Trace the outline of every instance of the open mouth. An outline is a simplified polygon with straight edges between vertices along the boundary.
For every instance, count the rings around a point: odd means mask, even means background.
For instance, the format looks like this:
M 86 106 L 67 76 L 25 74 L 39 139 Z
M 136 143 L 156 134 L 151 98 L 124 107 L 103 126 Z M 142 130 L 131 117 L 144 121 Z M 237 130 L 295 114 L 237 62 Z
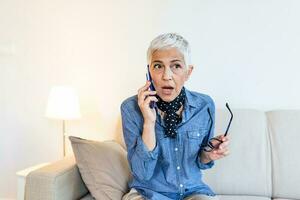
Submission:
M 175 87 L 169 86 L 165 86 L 163 87 L 162 88 L 162 93 L 166 95 L 169 95 L 173 92 L 174 88 Z

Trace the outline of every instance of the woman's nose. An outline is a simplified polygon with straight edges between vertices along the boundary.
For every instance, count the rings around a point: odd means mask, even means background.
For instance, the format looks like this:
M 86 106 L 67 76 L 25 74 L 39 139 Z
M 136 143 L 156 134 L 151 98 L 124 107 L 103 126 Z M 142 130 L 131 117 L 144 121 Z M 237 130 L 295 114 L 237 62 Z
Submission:
M 172 78 L 173 73 L 170 68 L 165 68 L 163 75 L 163 79 L 166 80 L 171 80 Z

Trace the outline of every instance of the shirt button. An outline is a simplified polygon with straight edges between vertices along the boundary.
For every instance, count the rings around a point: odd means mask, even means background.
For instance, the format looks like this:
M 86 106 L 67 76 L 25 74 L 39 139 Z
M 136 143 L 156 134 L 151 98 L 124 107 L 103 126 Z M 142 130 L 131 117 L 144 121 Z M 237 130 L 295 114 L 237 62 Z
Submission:
M 173 149 L 176 151 L 178 151 L 178 148 Z
M 177 170 L 180 170 L 180 166 L 177 166 Z
M 183 186 L 183 184 L 180 184 L 181 189 Z
M 197 135 L 198 136 L 200 136 L 199 132 Z
M 183 194 L 184 193 L 180 193 L 181 197 Z

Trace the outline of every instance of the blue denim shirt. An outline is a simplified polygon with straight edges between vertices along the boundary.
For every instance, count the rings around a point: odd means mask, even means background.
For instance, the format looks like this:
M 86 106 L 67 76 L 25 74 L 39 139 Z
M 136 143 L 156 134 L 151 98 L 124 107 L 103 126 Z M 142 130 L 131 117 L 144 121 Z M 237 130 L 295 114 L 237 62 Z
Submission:
M 165 125 L 163 120 L 157 112 L 157 116 L 155 125 L 156 147 L 150 152 L 142 140 L 143 124 L 143 117 L 137 102 L 137 95 L 131 97 L 125 100 L 121 106 L 121 113 L 124 138 L 128 152 L 127 157 L 131 171 L 133 177 L 129 184 L 129 188 L 135 188 L 145 199 L 158 200 L 180 200 L 192 194 L 204 194 L 214 196 L 215 194 L 202 180 L 202 175 L 201 170 L 210 168 L 214 165 L 214 161 L 204 164 L 200 162 L 200 153 L 211 137 L 213 137 L 215 116 L 215 106 L 211 97 L 205 94 L 190 91 L 186 89 L 186 99 L 182 114 L 182 121 L 177 127 L 178 134 L 176 138 L 164 137 L 164 131 Z

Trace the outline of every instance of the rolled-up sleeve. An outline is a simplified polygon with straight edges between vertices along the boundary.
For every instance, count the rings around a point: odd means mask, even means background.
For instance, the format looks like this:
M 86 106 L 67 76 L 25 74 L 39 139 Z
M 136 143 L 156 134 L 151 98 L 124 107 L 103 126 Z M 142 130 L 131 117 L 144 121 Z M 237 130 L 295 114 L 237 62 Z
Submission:
M 210 161 L 209 163 L 205 163 L 205 164 L 201 162 L 201 158 L 200 157 L 204 147 L 207 145 L 209 140 L 213 137 L 214 137 L 215 121 L 215 106 L 214 102 L 212 98 L 208 96 L 208 106 L 211 116 L 212 121 L 210 121 L 211 123 L 210 123 L 207 125 L 212 127 L 211 128 L 210 130 L 208 126 L 208 128 L 209 131 L 203 140 L 201 146 L 198 156 L 198 161 L 197 163 L 199 168 L 203 170 L 211 168 L 214 164 L 214 161 Z M 211 124 L 212 122 L 212 125 Z
M 156 160 L 158 156 L 158 148 L 156 145 L 155 148 L 151 151 L 149 151 L 147 147 L 144 143 L 141 137 L 138 137 L 137 140 L 136 152 L 141 159 L 145 161 L 147 161 Z
M 214 165 L 214 161 L 210 161 L 209 163 L 205 163 L 205 164 L 200 161 L 200 154 L 198 157 L 198 165 L 201 170 L 209 169 L 210 168 Z
M 136 120 L 135 120 L 134 116 L 130 115 L 130 109 L 123 103 L 121 106 L 121 112 L 122 122 L 123 134 L 127 149 L 127 157 L 132 174 L 134 176 L 138 179 L 143 181 L 150 180 L 153 175 L 155 167 L 157 163 L 158 153 L 159 149 L 157 145 L 155 147 L 151 152 L 144 143 L 142 139 L 142 134 L 143 130 L 142 129 L 143 125 L 138 125 Z

